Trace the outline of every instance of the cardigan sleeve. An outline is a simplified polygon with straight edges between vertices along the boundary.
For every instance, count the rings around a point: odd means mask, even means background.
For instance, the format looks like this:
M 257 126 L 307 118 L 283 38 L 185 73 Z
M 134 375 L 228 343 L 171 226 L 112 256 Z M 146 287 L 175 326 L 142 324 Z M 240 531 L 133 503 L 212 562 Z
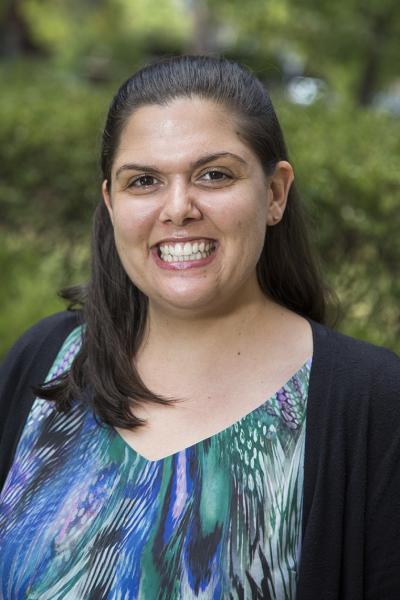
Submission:
M 365 534 L 365 584 L 366 600 L 378 600 L 382 599 L 397 600 L 400 596 L 400 358 L 390 351 L 382 349 L 375 369 L 374 382 L 371 390 L 367 466 L 367 491 Z
M 13 458 L 18 441 L 34 399 L 32 387 L 43 382 L 60 347 L 67 336 L 74 328 L 80 324 L 81 313 L 77 311 L 65 311 L 43 319 L 23 334 L 10 350 L 0 368 L 0 490 L 3 485 Z
M 391 351 L 344 335 L 312 321 L 314 340 L 314 352 L 307 408 L 307 425 L 304 471 L 303 536 L 297 596 L 297 600 L 399 600 L 400 593 L 400 359 Z

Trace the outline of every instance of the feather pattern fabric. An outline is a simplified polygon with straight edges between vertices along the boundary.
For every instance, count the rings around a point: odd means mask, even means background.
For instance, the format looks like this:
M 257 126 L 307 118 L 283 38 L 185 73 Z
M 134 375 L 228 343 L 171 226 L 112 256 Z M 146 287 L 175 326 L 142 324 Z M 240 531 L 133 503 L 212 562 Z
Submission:
M 0 597 L 5 600 L 195 600 L 244 600 L 251 599 L 294 600 L 301 539 L 305 415 L 311 359 L 273 396 L 225 430 L 163 459 L 150 462 L 128 445 L 113 428 L 98 423 L 88 407 L 76 402 L 68 413 L 57 413 L 52 403 L 36 399 L 24 429 L 0 500 Z M 68 369 L 80 345 L 81 331 L 79 327 L 68 337 L 49 374 L 48 380 Z

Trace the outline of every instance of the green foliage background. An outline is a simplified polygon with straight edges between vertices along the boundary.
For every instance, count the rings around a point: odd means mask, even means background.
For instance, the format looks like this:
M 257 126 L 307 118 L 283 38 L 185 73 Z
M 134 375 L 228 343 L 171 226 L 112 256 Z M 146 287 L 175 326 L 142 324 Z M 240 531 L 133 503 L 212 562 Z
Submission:
M 84 281 L 88 272 L 91 211 L 100 198 L 100 174 L 97 161 L 100 137 L 107 106 L 117 85 L 142 63 L 162 54 L 196 51 L 205 29 L 215 37 L 208 39 L 211 51 L 217 50 L 247 63 L 268 83 L 286 136 L 298 184 L 314 225 L 313 233 L 327 277 L 339 296 L 342 308 L 338 328 L 347 333 L 400 351 L 400 191 L 400 118 L 379 113 L 360 94 L 363 66 L 362 61 L 368 15 L 364 15 L 361 27 L 356 0 L 330 14 L 331 3 L 307 1 L 301 14 L 288 2 L 248 2 L 245 20 L 242 4 L 217 0 L 201 3 L 205 11 L 199 16 L 163 0 L 156 11 L 149 11 L 149 1 L 110 0 L 96 3 L 77 2 L 22 0 L 19 4 L 33 40 L 39 49 L 37 56 L 0 55 L 0 80 L 3 86 L 0 101 L 0 274 L 0 354 L 4 353 L 18 335 L 39 318 L 64 307 L 55 292 L 63 286 Z M 287 45 L 288 31 L 295 32 L 294 45 L 332 86 L 331 97 L 306 108 L 290 104 L 284 95 L 275 56 Z M 328 44 L 328 16 L 345 29 L 337 51 Z M 348 46 L 352 23 L 358 40 L 346 70 L 342 54 Z M 390 29 L 382 52 L 392 57 L 396 43 Z M 386 65 L 374 82 L 380 85 L 394 77 Z M 319 42 L 320 63 L 310 49 Z M 397 11 L 390 25 L 395 32 L 399 20 Z M 299 32 L 299 22 L 311 24 Z M 393 11 L 390 0 L 384 5 Z

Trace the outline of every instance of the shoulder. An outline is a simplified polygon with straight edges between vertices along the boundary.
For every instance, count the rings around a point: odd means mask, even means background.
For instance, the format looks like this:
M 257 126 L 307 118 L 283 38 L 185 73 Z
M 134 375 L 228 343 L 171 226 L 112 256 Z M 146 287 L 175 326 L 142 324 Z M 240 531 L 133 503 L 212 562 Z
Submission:
M 324 379 L 328 376 L 335 382 L 335 387 L 340 385 L 343 389 L 356 387 L 360 392 L 367 389 L 371 392 L 388 391 L 400 393 L 400 357 L 394 352 L 386 348 L 344 334 L 323 325 L 312 322 L 316 368 L 316 377 Z
M 27 330 L 15 343 L 11 349 L 10 354 L 33 350 L 42 344 L 50 337 L 55 334 L 61 337 L 68 334 L 73 328 L 79 326 L 82 321 L 82 316 L 80 311 L 63 311 L 42 319 Z
M 63 311 L 42 319 L 27 330 L 15 343 L 6 355 L 0 367 L 0 405 L 3 416 L 5 406 L 9 407 L 14 399 L 26 394 L 30 387 L 42 383 L 51 364 L 63 343 L 71 331 L 82 323 L 82 313 L 78 311 Z
M 310 376 L 307 415 L 310 432 L 315 434 L 316 452 L 318 447 L 318 436 L 324 427 L 332 438 L 332 428 L 341 432 L 346 438 L 346 444 L 349 448 L 356 443 L 363 444 L 366 439 L 377 439 L 375 431 L 382 442 L 386 434 L 400 435 L 400 358 L 389 349 L 356 339 L 316 323 L 311 323 L 314 341 L 314 353 Z M 342 443 L 336 439 L 337 444 Z
M 42 379 L 63 342 L 72 330 L 80 325 L 82 321 L 81 311 L 64 311 L 43 319 L 28 329 L 15 343 L 6 356 L 0 367 L 0 395 L 3 395 L 6 387 L 9 392 L 10 387 L 20 387 L 24 381 L 28 381 L 32 385 L 37 385 Z
M 367 453 L 370 461 L 384 457 L 388 446 L 398 447 L 400 443 L 400 358 L 391 350 L 343 334 L 317 323 L 312 323 L 314 342 L 314 353 L 310 376 L 307 407 L 308 459 L 311 465 L 309 472 L 316 472 L 319 463 L 329 464 L 332 459 L 336 468 L 342 468 L 344 473 L 351 469 L 350 464 L 357 464 L 361 474 Z

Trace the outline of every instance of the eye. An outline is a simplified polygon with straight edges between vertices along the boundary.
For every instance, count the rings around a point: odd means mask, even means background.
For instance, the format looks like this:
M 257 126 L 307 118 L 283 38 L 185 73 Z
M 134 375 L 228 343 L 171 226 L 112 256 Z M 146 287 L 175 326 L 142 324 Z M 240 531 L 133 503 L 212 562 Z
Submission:
M 217 183 L 221 183 L 230 181 L 234 178 L 230 175 L 220 170 L 213 169 L 207 171 L 200 176 L 200 180 L 204 182 L 210 183 L 214 182 Z
M 142 175 L 138 177 L 137 177 L 130 181 L 130 182 L 127 187 L 141 188 L 145 188 L 150 187 L 159 181 L 154 177 L 150 175 Z

